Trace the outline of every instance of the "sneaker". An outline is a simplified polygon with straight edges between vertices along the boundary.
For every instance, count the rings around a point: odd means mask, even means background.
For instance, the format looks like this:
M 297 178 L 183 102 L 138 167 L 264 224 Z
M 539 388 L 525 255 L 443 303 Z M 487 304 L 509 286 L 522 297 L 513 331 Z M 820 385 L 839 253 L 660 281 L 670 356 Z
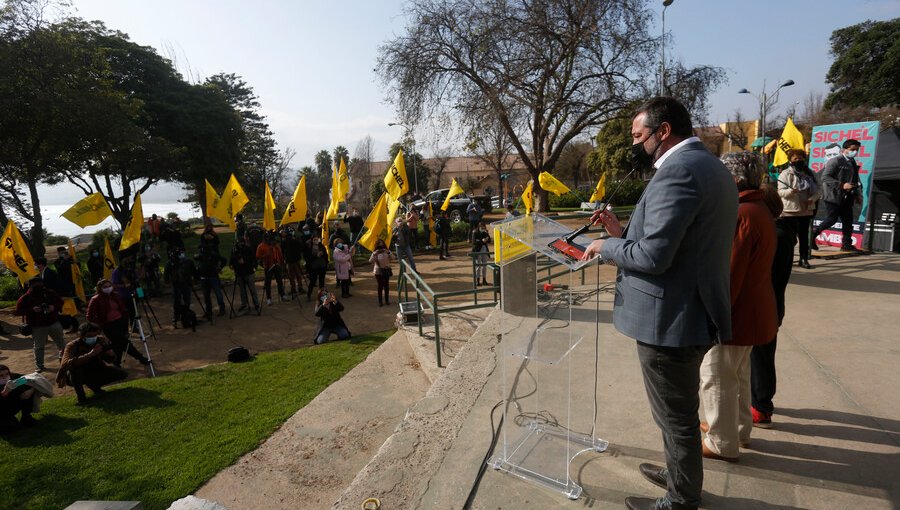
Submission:
M 39 367 L 35 369 L 35 373 L 41 373 L 45 371 L 46 369 L 43 367 Z
M 772 422 L 771 418 L 772 414 L 759 411 L 751 406 L 751 411 L 753 423 L 753 426 L 759 428 L 768 429 L 772 428 Z
M 286 295 L 282 295 L 280 296 L 281 302 L 289 302 L 290 300 Z
M 268 297 L 266 301 L 267 305 L 272 305 L 272 300 L 269 298 Z

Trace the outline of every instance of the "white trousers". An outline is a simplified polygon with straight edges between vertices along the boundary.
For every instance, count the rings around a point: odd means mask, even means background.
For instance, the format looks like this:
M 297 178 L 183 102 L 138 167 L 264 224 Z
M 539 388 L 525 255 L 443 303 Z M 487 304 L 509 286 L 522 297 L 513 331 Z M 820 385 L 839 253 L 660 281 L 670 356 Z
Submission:
M 739 456 L 740 443 L 749 441 L 752 429 L 750 374 L 750 360 L 751 346 L 714 345 L 706 354 L 700 368 L 700 397 L 709 427 L 705 441 L 708 448 L 719 455 L 733 458 Z

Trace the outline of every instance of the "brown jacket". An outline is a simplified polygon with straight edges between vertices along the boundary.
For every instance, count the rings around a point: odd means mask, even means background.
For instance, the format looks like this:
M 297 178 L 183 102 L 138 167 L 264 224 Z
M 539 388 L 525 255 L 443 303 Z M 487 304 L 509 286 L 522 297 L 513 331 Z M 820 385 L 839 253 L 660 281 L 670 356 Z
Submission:
M 776 235 L 773 216 L 763 201 L 764 192 L 760 190 L 747 190 L 739 193 L 739 206 L 735 236 L 733 240 L 730 270 L 731 283 L 732 331 L 732 340 L 727 344 L 748 346 L 766 344 L 774 338 L 778 327 L 776 304 L 771 278 L 772 265 L 776 246 Z
M 66 385 L 66 377 L 70 369 L 77 367 L 82 367 L 86 368 L 98 364 L 105 365 L 106 362 L 111 362 L 115 360 L 115 354 L 111 344 L 105 337 L 98 337 L 97 342 L 94 346 L 89 346 L 83 339 L 79 338 L 68 343 L 64 349 L 60 368 L 56 380 L 58 386 L 62 388 Z M 92 354 L 94 347 L 97 345 L 101 346 L 102 351 L 97 354 Z

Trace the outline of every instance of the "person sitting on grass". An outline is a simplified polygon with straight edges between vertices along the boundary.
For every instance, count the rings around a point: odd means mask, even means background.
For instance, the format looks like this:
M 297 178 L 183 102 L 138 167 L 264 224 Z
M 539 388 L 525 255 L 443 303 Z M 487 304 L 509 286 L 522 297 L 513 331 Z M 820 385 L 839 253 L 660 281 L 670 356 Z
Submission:
M 68 385 L 74 388 L 79 406 L 87 401 L 83 386 L 90 388 L 96 397 L 106 393 L 101 387 L 114 382 L 123 380 L 128 376 L 126 371 L 111 365 L 115 360 L 117 356 L 110 341 L 100 336 L 102 327 L 90 322 L 81 325 L 79 329 L 79 338 L 68 343 L 64 350 L 61 366 L 56 379 L 57 385 L 61 388 Z
M 34 405 L 34 401 L 37 397 L 35 389 L 23 383 L 21 374 L 11 373 L 8 366 L 0 364 L 0 413 L 0 435 L 11 432 L 22 426 L 32 426 L 38 422 L 31 415 Z M 21 411 L 21 419 L 15 418 Z
M 349 339 L 351 335 L 345 323 L 339 313 L 344 310 L 344 306 L 338 301 L 334 294 L 322 289 L 318 294 L 315 312 L 316 317 L 318 317 L 318 327 L 314 340 L 315 344 L 322 344 L 326 342 L 331 334 L 335 334 L 339 340 Z

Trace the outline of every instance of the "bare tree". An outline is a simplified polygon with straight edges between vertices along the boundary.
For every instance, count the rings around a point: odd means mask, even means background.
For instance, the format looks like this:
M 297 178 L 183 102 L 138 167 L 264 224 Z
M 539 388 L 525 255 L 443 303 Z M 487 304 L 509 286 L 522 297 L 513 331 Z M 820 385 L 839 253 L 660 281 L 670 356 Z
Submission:
M 296 150 L 288 147 L 279 152 L 272 166 L 266 172 L 266 179 L 269 184 L 271 192 L 276 203 L 287 203 L 293 192 L 296 182 L 294 182 L 292 187 L 288 187 L 291 183 L 287 181 L 291 175 L 290 166 L 296 154 Z
M 509 2 L 502 0 L 424 0 L 408 4 L 406 11 L 409 23 L 405 33 L 385 43 L 379 50 L 377 69 L 402 120 L 409 124 L 453 109 L 465 117 L 486 104 L 494 111 L 522 161 L 536 182 L 539 172 L 553 169 L 567 143 L 586 130 L 612 118 L 629 102 L 649 95 L 648 70 L 654 61 L 657 40 L 646 32 L 652 21 L 645 0 L 574 0 L 563 2 L 544 0 Z M 528 121 L 521 137 L 511 111 L 520 108 Z M 535 210 L 546 210 L 546 192 L 536 185 Z
M 355 149 L 353 158 L 350 163 L 349 172 L 351 180 L 351 188 L 350 197 L 354 202 L 362 204 L 363 209 L 369 210 L 372 206 L 371 198 L 369 192 L 373 179 L 371 172 L 371 165 L 375 156 L 374 151 L 374 143 L 372 137 L 368 135 L 359 141 Z
M 747 122 L 739 108 L 727 121 L 726 128 L 723 133 L 727 139 L 731 142 L 732 146 L 738 147 L 743 149 L 747 147 L 751 136 L 755 136 L 755 133 L 749 133 L 746 131 L 744 123 Z
M 587 157 L 592 149 L 591 143 L 583 140 L 570 142 L 564 149 L 557 165 L 557 172 L 558 176 L 573 181 L 574 189 L 578 189 L 580 184 L 582 184 L 589 179 L 588 172 Z
M 504 191 L 504 170 L 511 169 L 509 159 L 515 152 L 514 144 L 500 118 L 491 111 L 484 111 L 472 121 L 466 141 L 466 149 L 495 172 L 498 184 L 498 193 L 503 199 L 508 190 Z
M 442 175 L 453 155 L 453 151 L 451 147 L 447 146 L 443 146 L 436 145 L 433 149 L 433 155 L 432 160 L 435 164 L 431 167 L 434 174 L 434 184 L 432 189 L 440 189 L 442 186 L 441 181 Z

